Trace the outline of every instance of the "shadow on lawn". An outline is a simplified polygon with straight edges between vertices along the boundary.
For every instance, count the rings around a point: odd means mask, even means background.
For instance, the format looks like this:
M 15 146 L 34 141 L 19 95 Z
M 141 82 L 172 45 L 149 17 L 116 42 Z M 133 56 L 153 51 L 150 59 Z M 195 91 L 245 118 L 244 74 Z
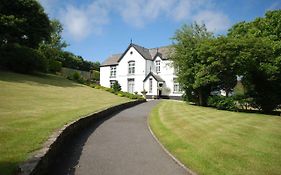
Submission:
M 82 153 L 83 148 L 90 135 L 104 122 L 112 117 L 118 113 L 115 113 L 110 116 L 100 119 L 96 119 L 96 123 L 91 126 L 87 128 L 86 128 L 79 133 L 75 134 L 72 138 L 76 138 L 66 143 L 67 147 L 66 147 L 62 150 L 60 150 L 60 154 L 57 155 L 55 160 L 48 169 L 48 173 L 47 171 L 46 174 L 65 175 L 74 175 L 75 173 L 75 169 L 79 162 L 80 157 Z
M 12 162 L 4 161 L 0 161 L 0 175 L 6 175 L 11 174 L 11 175 L 16 173 L 16 169 L 18 164 L 18 162 Z
M 271 115 L 275 115 L 281 117 L 281 113 L 279 108 L 279 110 L 271 111 L 270 113 L 266 113 L 260 110 L 256 109 L 242 109 L 232 110 L 232 111 L 230 110 L 218 109 L 214 107 L 208 106 L 201 106 L 197 105 L 194 103 L 187 103 L 190 105 L 200 107 L 206 108 L 210 108 L 222 111 L 238 112 L 247 113 L 258 114 Z
M 25 83 L 30 85 L 41 86 L 49 86 L 68 87 L 77 87 L 82 86 L 82 85 L 66 79 L 62 77 L 56 75 L 48 74 L 43 74 L 39 73 L 35 74 L 22 74 L 4 71 L 1 71 L 0 69 L 0 81 L 12 82 L 19 83 Z

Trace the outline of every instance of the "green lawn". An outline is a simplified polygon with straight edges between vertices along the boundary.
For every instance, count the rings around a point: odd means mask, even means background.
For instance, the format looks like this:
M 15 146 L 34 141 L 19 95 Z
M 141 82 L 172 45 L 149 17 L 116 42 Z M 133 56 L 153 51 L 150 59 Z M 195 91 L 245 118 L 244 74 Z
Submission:
M 171 101 L 166 100 L 159 103 L 153 110 L 150 115 L 149 122 L 153 131 L 166 148 L 184 164 L 198 174 L 213 175 L 280 175 L 281 173 L 281 117 L 277 116 L 233 112 L 216 110 L 217 109 L 207 108 L 189 105 L 183 102 Z
M 107 92 L 95 89 L 75 83 L 57 76 L 51 75 L 46 75 L 34 76 L 5 72 L 0 72 L 0 157 L 0 175 L 11 174 L 17 164 L 28 158 L 33 151 L 39 149 L 46 140 L 56 129 L 60 128 L 65 124 L 79 118 L 79 116 L 88 114 L 92 112 L 100 110 L 107 107 L 129 101 L 128 99 L 117 96 Z

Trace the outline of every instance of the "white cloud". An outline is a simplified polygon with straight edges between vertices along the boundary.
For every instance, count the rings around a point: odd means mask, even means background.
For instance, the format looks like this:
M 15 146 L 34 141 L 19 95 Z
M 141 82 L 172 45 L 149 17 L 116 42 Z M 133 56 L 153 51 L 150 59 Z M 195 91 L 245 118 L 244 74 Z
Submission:
M 60 12 L 59 18 L 61 21 L 64 27 L 65 31 L 66 34 L 71 36 L 76 40 L 82 40 L 87 37 L 90 33 L 100 34 L 102 31 L 102 27 L 108 23 L 109 19 L 108 14 L 108 10 L 102 6 L 104 6 L 104 4 L 100 2 L 102 1 L 96 1 L 91 4 L 87 6 L 77 7 L 75 7 L 71 5 L 69 5 L 64 9 Z
M 172 15 L 175 20 L 180 21 L 185 19 L 189 16 L 191 12 L 192 2 L 190 1 L 184 0 L 180 0 L 172 12 Z
M 161 15 L 167 16 L 164 14 L 167 14 L 169 10 L 172 6 L 175 1 L 176 0 L 164 0 L 166 1 L 160 0 L 134 0 L 136 1 L 128 0 L 120 0 L 117 2 L 119 2 L 117 6 L 113 7 L 113 9 L 117 10 L 125 22 L 136 27 L 142 27 L 146 24 L 152 21 L 153 21 Z
M 62 1 L 56 0 L 39 0 L 48 12 L 55 10 L 56 15 L 64 25 L 64 33 L 76 40 L 82 40 L 92 33 L 98 35 L 102 33 L 105 27 L 109 22 L 112 14 L 120 16 L 124 22 L 133 27 L 142 28 L 147 24 L 164 17 L 179 22 L 179 21 L 190 22 L 194 20 L 201 22 L 203 21 L 210 30 L 218 32 L 226 29 L 229 25 L 229 20 L 225 14 L 209 10 L 214 8 L 213 7 L 212 1 L 206 0 L 132 0 L 92 0 L 87 4 L 78 5 L 74 6 L 73 0 L 66 0 Z M 61 7 L 58 14 L 57 7 Z
M 199 23 L 203 23 L 206 25 L 207 29 L 213 32 L 220 32 L 224 31 L 229 28 L 231 24 L 229 18 L 224 14 L 220 12 L 215 11 L 205 10 L 206 11 L 201 11 L 193 17 L 193 20 Z
M 195 0 L 197 1 L 191 0 L 133 0 L 135 1 L 129 0 L 117 0 L 118 2 L 116 7 L 112 7 L 117 9 L 119 13 L 126 23 L 138 27 L 142 27 L 146 24 L 155 20 L 159 17 L 168 17 L 175 21 L 180 21 L 187 20 L 192 18 L 191 14 L 202 6 L 209 6 L 209 3 L 204 0 Z
M 39 0 L 40 4 L 44 7 L 45 11 L 49 14 L 54 14 L 55 12 L 54 6 L 55 8 L 59 0 Z

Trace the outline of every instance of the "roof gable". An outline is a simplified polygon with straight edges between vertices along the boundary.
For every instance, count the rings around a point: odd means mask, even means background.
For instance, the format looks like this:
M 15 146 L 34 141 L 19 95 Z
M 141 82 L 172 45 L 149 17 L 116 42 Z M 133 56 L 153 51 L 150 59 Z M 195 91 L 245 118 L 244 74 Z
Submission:
M 160 76 L 152 72 L 150 72 L 143 81 L 144 82 L 151 76 L 158 82 L 165 82 Z
M 119 59 L 118 62 L 122 61 L 121 60 L 132 46 L 143 58 L 148 60 L 152 60 L 152 58 L 149 52 L 149 49 L 142 47 L 138 45 L 134 44 L 131 43 Z
M 144 59 L 154 61 L 158 56 L 163 60 L 167 60 L 170 58 L 170 54 L 173 50 L 174 49 L 170 46 L 167 46 L 156 48 L 147 49 L 147 48 L 131 43 L 127 48 L 122 54 L 115 54 L 106 59 L 101 65 L 101 67 L 104 66 L 118 65 L 121 60 L 132 46 Z

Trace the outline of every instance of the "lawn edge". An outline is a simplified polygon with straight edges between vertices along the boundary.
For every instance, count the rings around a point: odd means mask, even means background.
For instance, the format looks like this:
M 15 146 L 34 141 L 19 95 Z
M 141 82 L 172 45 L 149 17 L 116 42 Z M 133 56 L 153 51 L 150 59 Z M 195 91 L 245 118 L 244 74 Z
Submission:
M 150 126 L 149 118 L 151 117 L 150 114 L 147 118 L 147 126 L 149 130 L 150 133 L 154 139 L 160 146 L 165 153 L 172 158 L 173 161 L 181 167 L 186 170 L 186 172 L 190 175 L 197 175 L 197 173 L 196 173 L 191 170 L 177 159 L 173 154 L 169 152 L 156 136 L 153 132 Z
M 132 107 L 141 103 L 146 102 L 146 100 L 134 100 L 136 101 L 131 101 L 112 106 L 86 115 L 84 115 L 70 123 L 65 125 L 50 136 L 47 141 L 43 144 L 43 148 L 39 150 L 34 152 L 32 157 L 23 162 L 24 163 L 19 164 L 17 170 L 15 174 L 18 175 L 40 175 L 44 174 L 48 168 L 55 159 L 56 155 L 60 153 L 67 142 L 74 137 L 76 133 L 96 122 L 99 119 L 105 118 L 121 111 L 128 108 Z

